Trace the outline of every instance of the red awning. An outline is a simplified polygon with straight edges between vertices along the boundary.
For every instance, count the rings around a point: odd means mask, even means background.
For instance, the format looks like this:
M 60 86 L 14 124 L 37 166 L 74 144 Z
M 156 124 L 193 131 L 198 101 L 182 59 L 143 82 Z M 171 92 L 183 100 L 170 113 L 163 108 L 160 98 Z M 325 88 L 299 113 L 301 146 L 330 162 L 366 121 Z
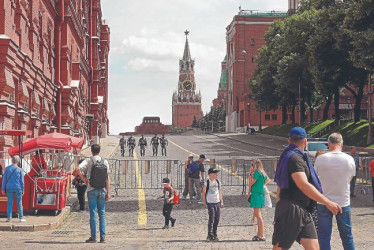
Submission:
M 70 151 L 72 147 L 80 150 L 84 144 L 84 140 L 82 138 L 78 138 L 63 134 L 59 133 L 50 133 L 52 134 L 47 134 L 36 137 L 26 141 L 23 144 L 23 153 L 25 154 L 33 151 L 37 149 L 53 149 L 62 150 L 66 152 Z M 19 153 L 19 146 L 14 147 L 9 149 L 8 152 L 11 156 L 15 155 Z

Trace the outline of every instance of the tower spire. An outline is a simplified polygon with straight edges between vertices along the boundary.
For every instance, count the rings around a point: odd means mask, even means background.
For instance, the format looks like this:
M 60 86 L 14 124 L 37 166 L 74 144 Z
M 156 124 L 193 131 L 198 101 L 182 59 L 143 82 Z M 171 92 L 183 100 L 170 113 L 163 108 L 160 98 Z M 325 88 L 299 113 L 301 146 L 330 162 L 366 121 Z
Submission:
M 184 32 L 186 37 L 186 41 L 184 50 L 183 59 L 181 60 L 186 61 L 190 61 L 191 59 L 190 51 L 189 46 L 188 39 L 189 31 L 187 30 Z

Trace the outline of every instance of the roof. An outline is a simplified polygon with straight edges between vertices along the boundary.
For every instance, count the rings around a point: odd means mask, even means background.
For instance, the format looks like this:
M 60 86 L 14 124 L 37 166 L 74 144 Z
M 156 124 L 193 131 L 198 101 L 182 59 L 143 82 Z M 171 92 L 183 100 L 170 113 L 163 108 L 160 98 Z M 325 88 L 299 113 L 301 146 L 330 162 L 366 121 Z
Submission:
M 191 61 L 191 57 L 189 45 L 187 35 L 186 37 L 186 41 L 184 50 L 183 59 L 181 60 L 186 61 Z
M 226 89 L 227 79 L 227 70 L 222 70 L 221 72 L 221 76 L 219 85 L 219 89 L 224 90 Z
M 290 15 L 286 12 L 278 11 L 266 11 L 248 10 L 240 10 L 239 14 L 240 16 L 253 17 L 287 17 Z

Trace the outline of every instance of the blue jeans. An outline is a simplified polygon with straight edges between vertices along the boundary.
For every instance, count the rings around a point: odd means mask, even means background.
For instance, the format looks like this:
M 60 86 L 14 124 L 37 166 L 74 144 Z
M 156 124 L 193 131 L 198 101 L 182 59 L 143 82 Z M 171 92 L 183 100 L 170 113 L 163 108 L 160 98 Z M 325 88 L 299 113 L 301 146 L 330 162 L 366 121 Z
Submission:
M 318 204 L 317 208 L 318 214 L 318 239 L 321 250 L 330 250 L 331 248 L 330 242 L 331 238 L 332 228 L 332 219 L 333 215 L 324 205 Z M 355 248 L 353 240 L 352 228 L 351 219 L 351 212 L 350 205 L 346 207 L 342 207 L 343 213 L 339 213 L 336 215 L 336 219 L 339 232 L 343 247 L 346 250 L 354 250 Z
M 105 238 L 105 200 L 106 192 L 102 189 L 94 189 L 88 192 L 87 191 L 88 202 L 90 214 L 90 221 L 91 237 L 95 239 L 96 239 L 96 213 L 98 209 L 99 218 L 99 222 L 100 238 Z
M 22 219 L 23 217 L 22 197 L 23 190 L 10 189 L 11 190 L 6 190 L 8 200 L 7 207 L 7 216 L 8 218 L 12 218 L 13 198 L 15 194 L 16 197 L 17 207 L 18 209 L 19 219 Z

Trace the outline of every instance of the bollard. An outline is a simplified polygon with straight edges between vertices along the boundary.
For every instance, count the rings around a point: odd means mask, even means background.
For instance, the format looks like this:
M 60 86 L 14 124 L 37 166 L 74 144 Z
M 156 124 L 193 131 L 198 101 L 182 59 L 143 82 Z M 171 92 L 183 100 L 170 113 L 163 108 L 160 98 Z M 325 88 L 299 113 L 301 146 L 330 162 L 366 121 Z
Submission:
M 122 166 L 122 174 L 125 175 L 126 175 L 127 171 L 127 167 L 128 163 L 127 165 L 127 160 L 124 160 Z
M 171 172 L 171 160 L 167 160 L 166 163 L 166 174 L 170 174 Z
M 215 159 L 210 159 L 210 168 L 216 169 L 214 168 L 216 168 Z
M 237 159 L 233 158 L 231 160 L 231 169 L 232 173 L 236 173 L 236 160 Z
M 146 160 L 145 163 L 145 174 L 149 174 L 150 172 L 150 160 Z

